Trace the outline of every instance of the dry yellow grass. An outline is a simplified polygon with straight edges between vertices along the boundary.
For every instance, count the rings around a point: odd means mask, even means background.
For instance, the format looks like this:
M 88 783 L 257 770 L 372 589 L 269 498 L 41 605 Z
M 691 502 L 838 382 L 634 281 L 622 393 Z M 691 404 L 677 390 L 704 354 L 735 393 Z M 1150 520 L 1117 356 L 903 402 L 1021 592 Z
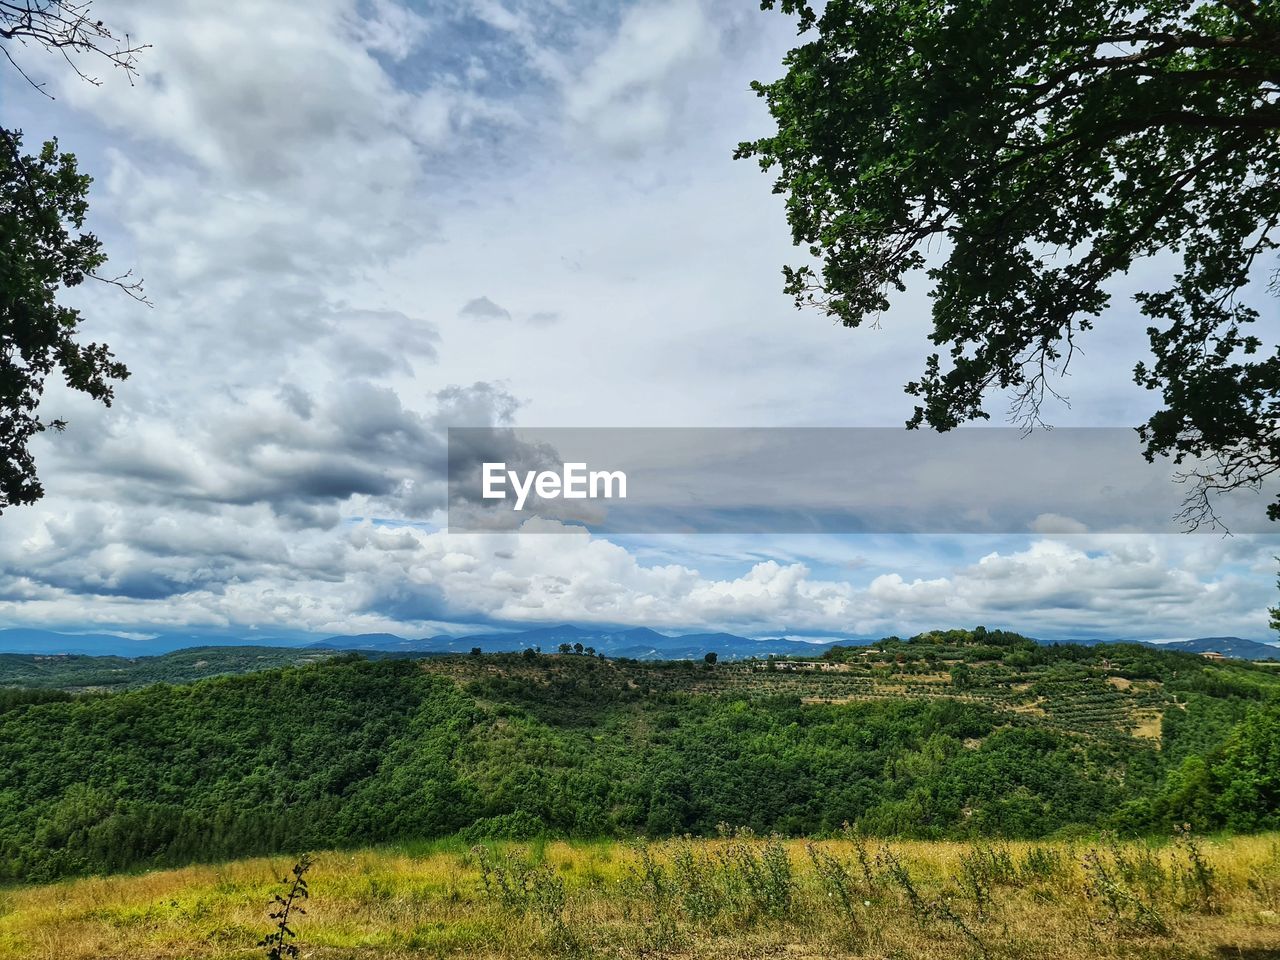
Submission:
M 1163 711 L 1152 708 L 1133 710 L 1131 718 L 1132 727 L 1130 732 L 1133 737 L 1152 741 L 1158 745 L 1161 743 L 1163 734 Z
M 770 867 L 768 844 L 760 840 L 680 841 L 649 845 L 552 843 L 536 849 L 503 847 L 483 855 L 443 846 L 420 853 L 370 850 L 319 854 L 310 875 L 312 898 L 296 924 L 302 956 L 368 958 L 422 957 L 513 958 L 533 956 L 727 958 L 1063 958 L 1227 958 L 1280 960 L 1280 838 L 1266 836 L 1201 842 L 1203 858 L 1213 877 L 1197 881 L 1185 850 L 1171 846 L 1013 843 L 990 846 L 946 843 L 824 841 L 811 850 L 802 841 L 787 841 Z M 9 889 L 0 894 L 0 958 L 239 958 L 263 955 L 254 945 L 269 929 L 265 904 L 291 862 L 273 858 Z M 504 879 L 519 887 L 504 903 L 496 885 Z M 491 895 L 485 892 L 480 860 L 489 863 Z

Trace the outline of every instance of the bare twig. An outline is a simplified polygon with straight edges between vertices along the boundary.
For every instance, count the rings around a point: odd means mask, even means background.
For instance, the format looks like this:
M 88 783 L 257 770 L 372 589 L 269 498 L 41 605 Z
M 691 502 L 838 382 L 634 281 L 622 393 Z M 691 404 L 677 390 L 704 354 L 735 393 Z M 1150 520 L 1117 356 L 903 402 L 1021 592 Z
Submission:
M 95 56 L 106 60 L 112 67 L 124 70 L 132 83 L 137 71 L 137 54 L 151 45 L 136 43 L 128 33 L 118 35 L 91 14 L 92 0 L 0 0 L 0 41 L 12 41 L 24 45 L 33 44 L 61 55 L 79 78 L 95 85 L 101 85 L 101 78 L 87 74 L 76 59 L 81 56 Z M 52 99 L 52 95 L 17 64 L 7 47 L 0 47 L 8 61 L 33 88 Z

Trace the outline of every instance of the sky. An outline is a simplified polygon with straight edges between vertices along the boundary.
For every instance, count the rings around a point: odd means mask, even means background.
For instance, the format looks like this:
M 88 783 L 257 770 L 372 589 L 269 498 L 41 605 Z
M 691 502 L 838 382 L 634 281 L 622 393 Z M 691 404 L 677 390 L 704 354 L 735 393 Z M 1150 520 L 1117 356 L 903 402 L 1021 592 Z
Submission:
M 795 261 L 781 199 L 755 163 L 730 159 L 736 143 L 770 132 L 770 119 L 748 83 L 777 78 L 796 31 L 785 17 L 733 0 L 395 2 L 391 0 L 123 0 L 99 6 L 112 25 L 145 44 L 136 79 L 89 64 L 102 85 L 80 82 L 58 59 L 31 49 L 15 55 L 53 100 L 8 73 L 0 77 L 0 118 L 32 144 L 55 134 L 94 177 L 91 220 L 116 268 L 144 277 L 150 309 L 96 283 L 66 292 L 87 318 L 84 336 L 109 343 L 132 372 L 109 409 L 54 385 L 42 410 L 71 424 L 36 445 L 46 499 L 0 515 L 0 625 L 132 634 L 188 629 L 233 635 L 395 633 L 407 636 L 566 622 L 811 637 L 869 636 L 982 623 L 1051 638 L 1173 639 L 1227 634 L 1270 640 L 1265 607 L 1276 602 L 1276 535 L 1018 534 L 991 536 L 452 534 L 445 529 L 444 456 L 447 427 L 900 426 L 912 412 L 901 386 L 919 373 L 927 345 L 928 291 L 916 283 L 875 326 L 846 331 L 818 312 L 797 311 L 781 290 L 781 265 Z M 1162 269 L 1157 262 L 1119 283 L 1114 306 L 1088 335 L 1048 419 L 1060 426 L 1135 426 L 1152 411 L 1152 397 L 1131 383 L 1132 364 L 1146 353 L 1144 324 L 1125 293 Z

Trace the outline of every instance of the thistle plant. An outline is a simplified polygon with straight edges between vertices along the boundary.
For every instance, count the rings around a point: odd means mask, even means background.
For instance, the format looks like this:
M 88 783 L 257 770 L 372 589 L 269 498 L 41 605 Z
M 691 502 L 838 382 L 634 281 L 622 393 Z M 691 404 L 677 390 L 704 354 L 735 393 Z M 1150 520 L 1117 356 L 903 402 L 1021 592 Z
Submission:
M 304 854 L 291 868 L 291 877 L 281 878 L 280 884 L 285 887 L 285 893 L 275 892 L 269 904 L 269 917 L 274 923 L 274 930 L 256 944 L 261 948 L 266 948 L 266 960 L 292 960 L 299 956 L 299 949 L 295 941 L 297 934 L 289 925 L 291 918 L 296 915 L 305 915 L 306 911 L 300 903 L 309 898 L 308 884 L 305 875 L 313 864 L 310 854 Z

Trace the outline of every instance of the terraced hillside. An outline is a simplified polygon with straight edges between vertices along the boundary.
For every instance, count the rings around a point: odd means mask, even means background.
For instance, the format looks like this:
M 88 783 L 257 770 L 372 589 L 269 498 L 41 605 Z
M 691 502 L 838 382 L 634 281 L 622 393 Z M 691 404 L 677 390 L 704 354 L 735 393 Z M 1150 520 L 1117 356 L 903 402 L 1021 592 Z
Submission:
M 1280 827 L 1280 675 L 1271 668 L 1136 647 L 1048 647 L 999 631 L 955 631 L 832 651 L 820 660 L 728 663 L 608 661 L 583 655 L 512 654 L 370 661 L 350 654 L 314 664 L 108 694 L 11 689 L 0 702 L 0 876 L 29 879 L 292 850 L 460 836 L 468 842 L 498 838 L 710 835 L 724 822 L 766 834 L 825 835 L 852 825 L 870 835 L 940 838 L 1073 836 L 1105 829 L 1166 836 L 1176 823 L 1245 832 Z
M 837 648 L 817 659 L 780 658 L 707 664 L 684 661 L 586 661 L 570 656 L 521 656 L 449 657 L 423 661 L 423 668 L 484 690 L 515 695 L 523 688 L 529 701 L 552 701 L 567 711 L 573 703 L 588 709 L 603 703 L 624 703 L 674 694 L 732 696 L 750 699 L 792 698 L 809 705 L 912 700 L 947 700 L 981 705 L 1060 732 L 1098 737 L 1136 738 L 1159 745 L 1169 711 L 1185 712 L 1192 696 L 1262 700 L 1280 695 L 1280 671 L 1272 664 L 1208 660 L 1200 655 L 1160 651 L 1141 645 L 1115 644 L 1104 647 L 1042 646 L 1018 635 L 995 633 L 1004 644 L 989 644 L 987 632 L 948 631 L 921 635 L 908 640 L 888 639 L 867 647 Z M 589 689 L 584 690 L 583 671 L 590 673 Z

